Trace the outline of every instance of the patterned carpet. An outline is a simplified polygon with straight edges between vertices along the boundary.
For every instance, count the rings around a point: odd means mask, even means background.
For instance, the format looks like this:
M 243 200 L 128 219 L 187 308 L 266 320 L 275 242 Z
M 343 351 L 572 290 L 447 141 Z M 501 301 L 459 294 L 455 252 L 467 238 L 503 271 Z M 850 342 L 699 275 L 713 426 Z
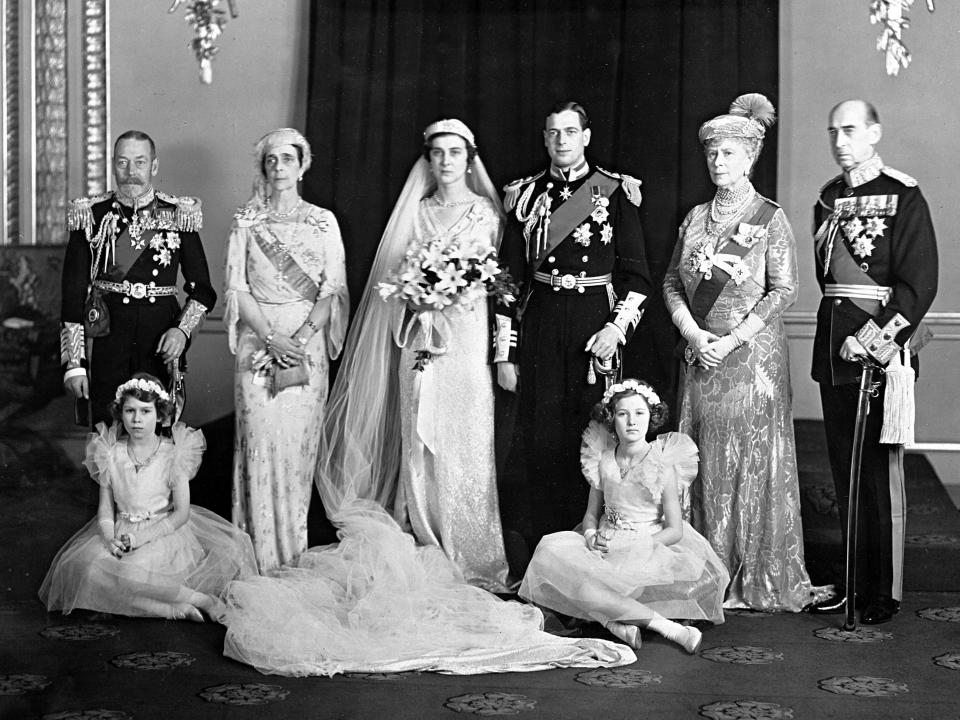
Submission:
M 80 438 L 65 429 L 59 437 L 35 421 L 0 425 L 0 644 L 0 718 L 143 720 L 154 718 L 311 718 L 451 718 L 462 715 L 581 719 L 712 718 L 716 719 L 873 718 L 960 719 L 960 589 L 958 578 L 960 518 L 922 456 L 908 457 L 908 495 L 912 510 L 909 516 L 908 589 L 900 614 L 890 624 L 843 632 L 840 617 L 733 612 L 722 626 L 705 628 L 702 653 L 693 658 L 656 636 L 646 635 L 636 665 L 612 670 L 571 670 L 463 677 L 414 673 L 297 679 L 265 676 L 221 656 L 224 628 L 211 624 L 134 619 L 90 613 L 47 614 L 36 599 L 36 589 L 56 548 L 93 514 L 95 498 L 90 482 L 65 453 Z M 838 558 L 831 541 L 831 504 L 819 424 L 798 423 L 809 561 L 813 572 L 828 573 Z M 218 496 L 225 487 L 221 462 L 207 468 L 208 496 Z M 210 432 L 211 458 L 222 457 L 227 439 Z M 585 633 L 604 634 L 600 626 L 587 626 Z

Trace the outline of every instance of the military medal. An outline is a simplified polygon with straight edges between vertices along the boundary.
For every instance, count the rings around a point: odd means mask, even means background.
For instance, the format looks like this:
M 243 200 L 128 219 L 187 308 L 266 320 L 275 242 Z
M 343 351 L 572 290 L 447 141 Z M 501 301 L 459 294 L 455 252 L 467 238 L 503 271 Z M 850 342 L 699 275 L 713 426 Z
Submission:
M 564 185 L 560 193 L 560 196 L 563 201 L 569 200 L 572 194 L 572 192 L 569 187 L 569 185 Z
M 131 240 L 131 245 L 134 249 L 139 251 L 143 249 L 145 243 L 142 237 L 145 227 L 141 220 L 140 216 L 135 207 L 128 225 L 128 230 Z

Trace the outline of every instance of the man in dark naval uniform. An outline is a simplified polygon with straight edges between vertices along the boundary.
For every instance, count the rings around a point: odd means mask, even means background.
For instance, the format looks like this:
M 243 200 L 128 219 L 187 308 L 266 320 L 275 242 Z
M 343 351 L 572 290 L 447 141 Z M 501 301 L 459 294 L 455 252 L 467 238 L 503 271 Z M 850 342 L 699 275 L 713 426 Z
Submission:
M 886 370 L 873 378 L 880 381 L 879 393 L 870 400 L 862 459 L 858 514 L 856 599 L 864 625 L 888 622 L 899 610 L 902 588 L 905 503 L 901 437 L 897 436 L 895 418 L 912 417 L 912 367 L 917 368 L 915 353 L 924 342 L 920 322 L 934 300 L 939 276 L 935 234 L 926 202 L 914 179 L 885 165 L 874 149 L 883 134 L 875 108 L 863 100 L 846 100 L 832 109 L 828 128 L 832 153 L 843 172 L 824 186 L 814 210 L 816 275 L 824 296 L 819 307 L 811 376 L 819 383 L 830 462 L 839 504 L 843 533 L 846 538 L 850 467 L 861 371 L 860 358 L 868 358 Z M 844 612 L 843 597 L 813 606 L 813 612 Z
M 587 116 L 580 104 L 568 102 L 556 105 L 545 120 L 544 141 L 552 165 L 535 176 L 511 182 L 505 189 L 508 220 L 500 252 L 501 261 L 521 287 L 521 303 L 496 307 L 494 351 L 499 386 L 509 391 L 519 391 L 518 415 L 531 514 L 527 540 L 530 550 L 544 534 L 573 528 L 584 516 L 589 488 L 581 473 L 579 457 L 580 439 L 593 405 L 601 399 L 604 389 L 603 378 L 595 376 L 593 358 L 609 364 L 617 350 L 630 340 L 652 288 L 638 211 L 641 200 L 639 180 L 590 166 L 583 155 L 592 135 Z
M 128 131 L 119 136 L 114 146 L 113 167 L 117 190 L 102 195 L 73 201 L 68 212 L 69 239 L 63 267 L 61 321 L 61 357 L 65 366 L 64 385 L 78 399 L 89 398 L 91 422 L 110 421 L 108 407 L 118 386 L 136 372 L 149 372 L 168 384 L 173 365 L 179 363 L 193 333 L 216 300 L 198 230 L 202 224 L 200 201 L 194 198 L 177 197 L 155 190 L 152 183 L 159 167 L 154 140 L 140 131 Z M 86 302 L 90 287 L 103 298 L 109 327 L 97 321 L 100 314 Z M 178 270 L 183 272 L 187 300 L 182 310 L 177 298 Z

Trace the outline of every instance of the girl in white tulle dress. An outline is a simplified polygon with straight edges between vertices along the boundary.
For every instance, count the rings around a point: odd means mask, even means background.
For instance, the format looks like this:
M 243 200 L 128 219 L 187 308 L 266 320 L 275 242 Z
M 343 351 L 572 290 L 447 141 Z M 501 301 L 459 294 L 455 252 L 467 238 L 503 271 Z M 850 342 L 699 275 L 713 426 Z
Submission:
M 580 464 L 591 489 L 580 532 L 566 531 L 545 536 L 539 543 L 518 592 L 525 599 L 564 614 L 601 623 L 634 649 L 641 646 L 640 628 L 648 628 L 681 645 L 689 654 L 698 651 L 702 632 L 692 625 L 680 625 L 671 619 L 723 621 L 722 601 L 730 575 L 707 541 L 690 526 L 685 517 L 689 509 L 688 490 L 698 471 L 698 449 L 687 435 L 671 432 L 647 441 L 647 434 L 664 425 L 667 409 L 651 386 L 641 381 L 629 379 L 611 386 L 594 410 L 594 419 L 584 432 Z
M 119 387 L 110 409 L 116 421 L 108 428 L 100 422 L 88 440 L 84 464 L 100 488 L 99 513 L 59 550 L 38 593 L 48 610 L 61 610 L 66 614 L 77 608 L 126 615 L 204 621 L 203 614 L 220 621 L 223 607 L 218 597 L 232 579 L 257 573 L 250 538 L 216 514 L 190 504 L 189 482 L 198 470 L 206 444 L 202 432 L 176 422 L 168 439 L 157 432 L 174 411 L 168 394 L 155 377 L 141 372 Z

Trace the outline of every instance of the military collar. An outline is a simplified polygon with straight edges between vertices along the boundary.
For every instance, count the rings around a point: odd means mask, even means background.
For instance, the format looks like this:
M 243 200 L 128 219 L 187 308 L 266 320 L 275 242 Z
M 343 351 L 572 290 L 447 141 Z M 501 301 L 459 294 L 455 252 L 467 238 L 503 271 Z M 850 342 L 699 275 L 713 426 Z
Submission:
M 550 169 L 550 175 L 554 178 L 567 183 L 573 182 L 586 176 L 590 169 L 589 165 L 584 158 L 578 165 L 567 170 L 561 169 L 551 164 Z
M 143 194 L 135 198 L 123 193 L 119 190 L 114 191 L 115 199 L 124 206 L 132 208 L 142 208 L 146 207 L 154 202 L 156 195 L 155 188 L 151 186 L 150 190 Z
M 857 187 L 875 179 L 880 175 L 883 169 L 884 165 L 882 160 L 878 154 L 874 154 L 873 156 L 851 170 L 843 173 L 844 179 L 848 186 L 853 187 Z

